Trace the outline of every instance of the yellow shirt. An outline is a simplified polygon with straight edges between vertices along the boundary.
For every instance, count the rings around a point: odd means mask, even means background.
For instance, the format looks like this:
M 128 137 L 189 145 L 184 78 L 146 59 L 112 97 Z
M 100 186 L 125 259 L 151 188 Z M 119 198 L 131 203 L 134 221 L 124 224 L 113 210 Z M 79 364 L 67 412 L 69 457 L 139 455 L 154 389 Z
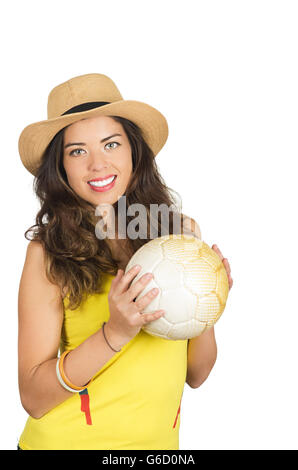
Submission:
M 179 449 L 180 406 L 187 372 L 187 340 L 168 340 L 150 335 L 142 330 L 118 352 L 97 372 L 87 389 L 88 394 L 75 393 L 69 398 L 51 410 L 39 419 L 35 419 L 29 416 L 19 440 L 19 447 L 24 450 L 84 450 L 159 449 Z M 74 349 L 98 330 L 109 317 L 108 294 L 113 275 L 104 274 L 104 293 L 91 295 L 74 311 L 67 309 L 67 296 L 64 300 L 64 318 L 60 346 L 60 355 L 65 350 Z

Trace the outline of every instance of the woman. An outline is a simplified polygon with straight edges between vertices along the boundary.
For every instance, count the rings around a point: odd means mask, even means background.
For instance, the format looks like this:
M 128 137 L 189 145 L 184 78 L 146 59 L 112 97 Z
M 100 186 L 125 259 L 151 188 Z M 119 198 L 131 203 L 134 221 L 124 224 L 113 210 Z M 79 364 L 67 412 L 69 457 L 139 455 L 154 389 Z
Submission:
M 150 204 L 164 204 L 174 207 L 175 202 L 158 172 L 154 158 L 166 141 L 168 132 L 166 119 L 155 109 L 144 103 L 124 100 L 113 81 L 103 74 L 88 74 L 70 79 L 54 88 L 48 97 L 48 120 L 32 124 L 24 129 L 19 140 L 20 155 L 24 165 L 35 177 L 35 191 L 41 204 L 34 226 L 25 232 L 33 232 L 28 246 L 19 289 L 19 390 L 22 404 L 29 416 L 19 441 L 19 449 L 179 449 L 180 404 L 187 371 L 187 355 L 188 341 L 169 341 L 146 334 L 142 329 L 142 325 L 160 317 L 164 312 L 140 313 L 158 293 L 150 291 L 136 302 L 134 301 L 151 279 L 143 275 L 132 287 L 131 283 L 141 269 L 134 266 L 125 274 L 126 265 L 135 251 L 148 241 L 149 233 L 145 227 L 147 238 L 125 239 L 118 236 L 100 239 L 96 235 L 97 217 L 95 210 L 100 205 L 114 208 L 117 223 L 120 213 L 120 198 L 125 195 L 126 208 L 137 202 L 145 205 L 148 215 L 147 223 L 151 221 Z M 212 355 L 216 346 L 213 330 L 209 342 Z M 173 220 L 170 216 L 169 233 L 173 233 Z M 132 218 L 127 215 L 126 226 Z

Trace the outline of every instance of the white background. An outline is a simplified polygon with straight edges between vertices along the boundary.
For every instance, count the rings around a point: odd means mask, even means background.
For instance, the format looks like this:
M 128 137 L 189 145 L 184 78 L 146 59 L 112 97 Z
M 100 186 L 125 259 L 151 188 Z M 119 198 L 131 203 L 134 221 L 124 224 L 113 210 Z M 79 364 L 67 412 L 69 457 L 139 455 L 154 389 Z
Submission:
M 169 187 L 175 189 L 182 197 L 184 213 L 193 216 L 200 226 L 203 240 L 210 245 L 216 243 L 230 264 L 234 282 L 225 311 L 215 328 L 219 357 L 207 380 L 197 390 L 185 385 L 181 410 L 180 449 L 297 449 L 297 303 L 297 149 L 298 71 L 297 66 L 298 14 L 296 1 L 197 1 L 153 0 L 149 1 L 27 1 L 4 2 L 1 7 L 1 155 L 2 169 L 1 186 L 1 318 L 1 449 L 15 449 L 28 416 L 20 403 L 17 375 L 17 294 L 27 243 L 23 233 L 34 221 L 38 206 L 32 187 L 33 178 L 22 165 L 18 153 L 18 137 L 25 126 L 47 118 L 47 96 L 53 87 L 75 76 L 87 73 L 104 73 L 114 80 L 124 98 L 142 101 L 154 106 L 166 116 L 169 126 L 168 141 L 157 157 L 159 168 Z

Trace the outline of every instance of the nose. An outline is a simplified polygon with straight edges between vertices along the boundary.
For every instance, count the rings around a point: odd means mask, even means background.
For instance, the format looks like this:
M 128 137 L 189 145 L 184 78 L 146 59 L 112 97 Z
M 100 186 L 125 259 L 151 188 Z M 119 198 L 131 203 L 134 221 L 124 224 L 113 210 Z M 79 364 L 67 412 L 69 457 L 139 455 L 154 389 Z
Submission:
M 88 168 L 89 172 L 96 171 L 100 172 L 102 169 L 107 168 L 111 165 L 110 164 L 108 160 L 108 157 L 99 151 L 94 151 L 90 153 L 88 160 Z

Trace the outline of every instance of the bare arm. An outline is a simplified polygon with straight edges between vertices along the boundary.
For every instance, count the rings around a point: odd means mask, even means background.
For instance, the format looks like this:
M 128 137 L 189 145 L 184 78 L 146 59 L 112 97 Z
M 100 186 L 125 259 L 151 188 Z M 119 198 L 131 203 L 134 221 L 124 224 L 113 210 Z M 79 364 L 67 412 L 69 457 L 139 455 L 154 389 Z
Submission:
M 187 374 L 186 383 L 193 388 L 198 388 L 208 377 L 216 361 L 217 355 L 217 348 L 214 331 L 214 326 L 212 326 L 202 334 L 189 340 L 188 345 Z
M 187 368 L 187 374 L 186 381 L 191 388 L 198 388 L 208 377 L 216 361 L 217 353 L 217 348 L 214 331 L 214 327 L 212 327 L 200 335 L 189 340 L 188 341 Z M 185 215 L 184 226 L 191 233 L 198 238 L 201 239 L 201 231 L 197 222 L 193 219 Z
M 63 305 L 60 288 L 48 281 L 45 272 L 43 245 L 36 241 L 32 241 L 28 244 L 25 262 L 19 286 L 18 307 L 19 330 L 18 341 L 18 375 L 21 403 L 28 414 L 37 419 L 73 395 L 73 393 L 65 390 L 59 382 L 56 375 L 56 366 L 63 320 Z M 71 382 L 78 386 L 83 386 L 92 378 L 115 353 L 107 344 L 101 328 L 66 356 L 64 363 L 65 374 Z M 127 342 L 109 329 L 108 323 L 105 327 L 106 337 L 114 349 L 119 349 Z

